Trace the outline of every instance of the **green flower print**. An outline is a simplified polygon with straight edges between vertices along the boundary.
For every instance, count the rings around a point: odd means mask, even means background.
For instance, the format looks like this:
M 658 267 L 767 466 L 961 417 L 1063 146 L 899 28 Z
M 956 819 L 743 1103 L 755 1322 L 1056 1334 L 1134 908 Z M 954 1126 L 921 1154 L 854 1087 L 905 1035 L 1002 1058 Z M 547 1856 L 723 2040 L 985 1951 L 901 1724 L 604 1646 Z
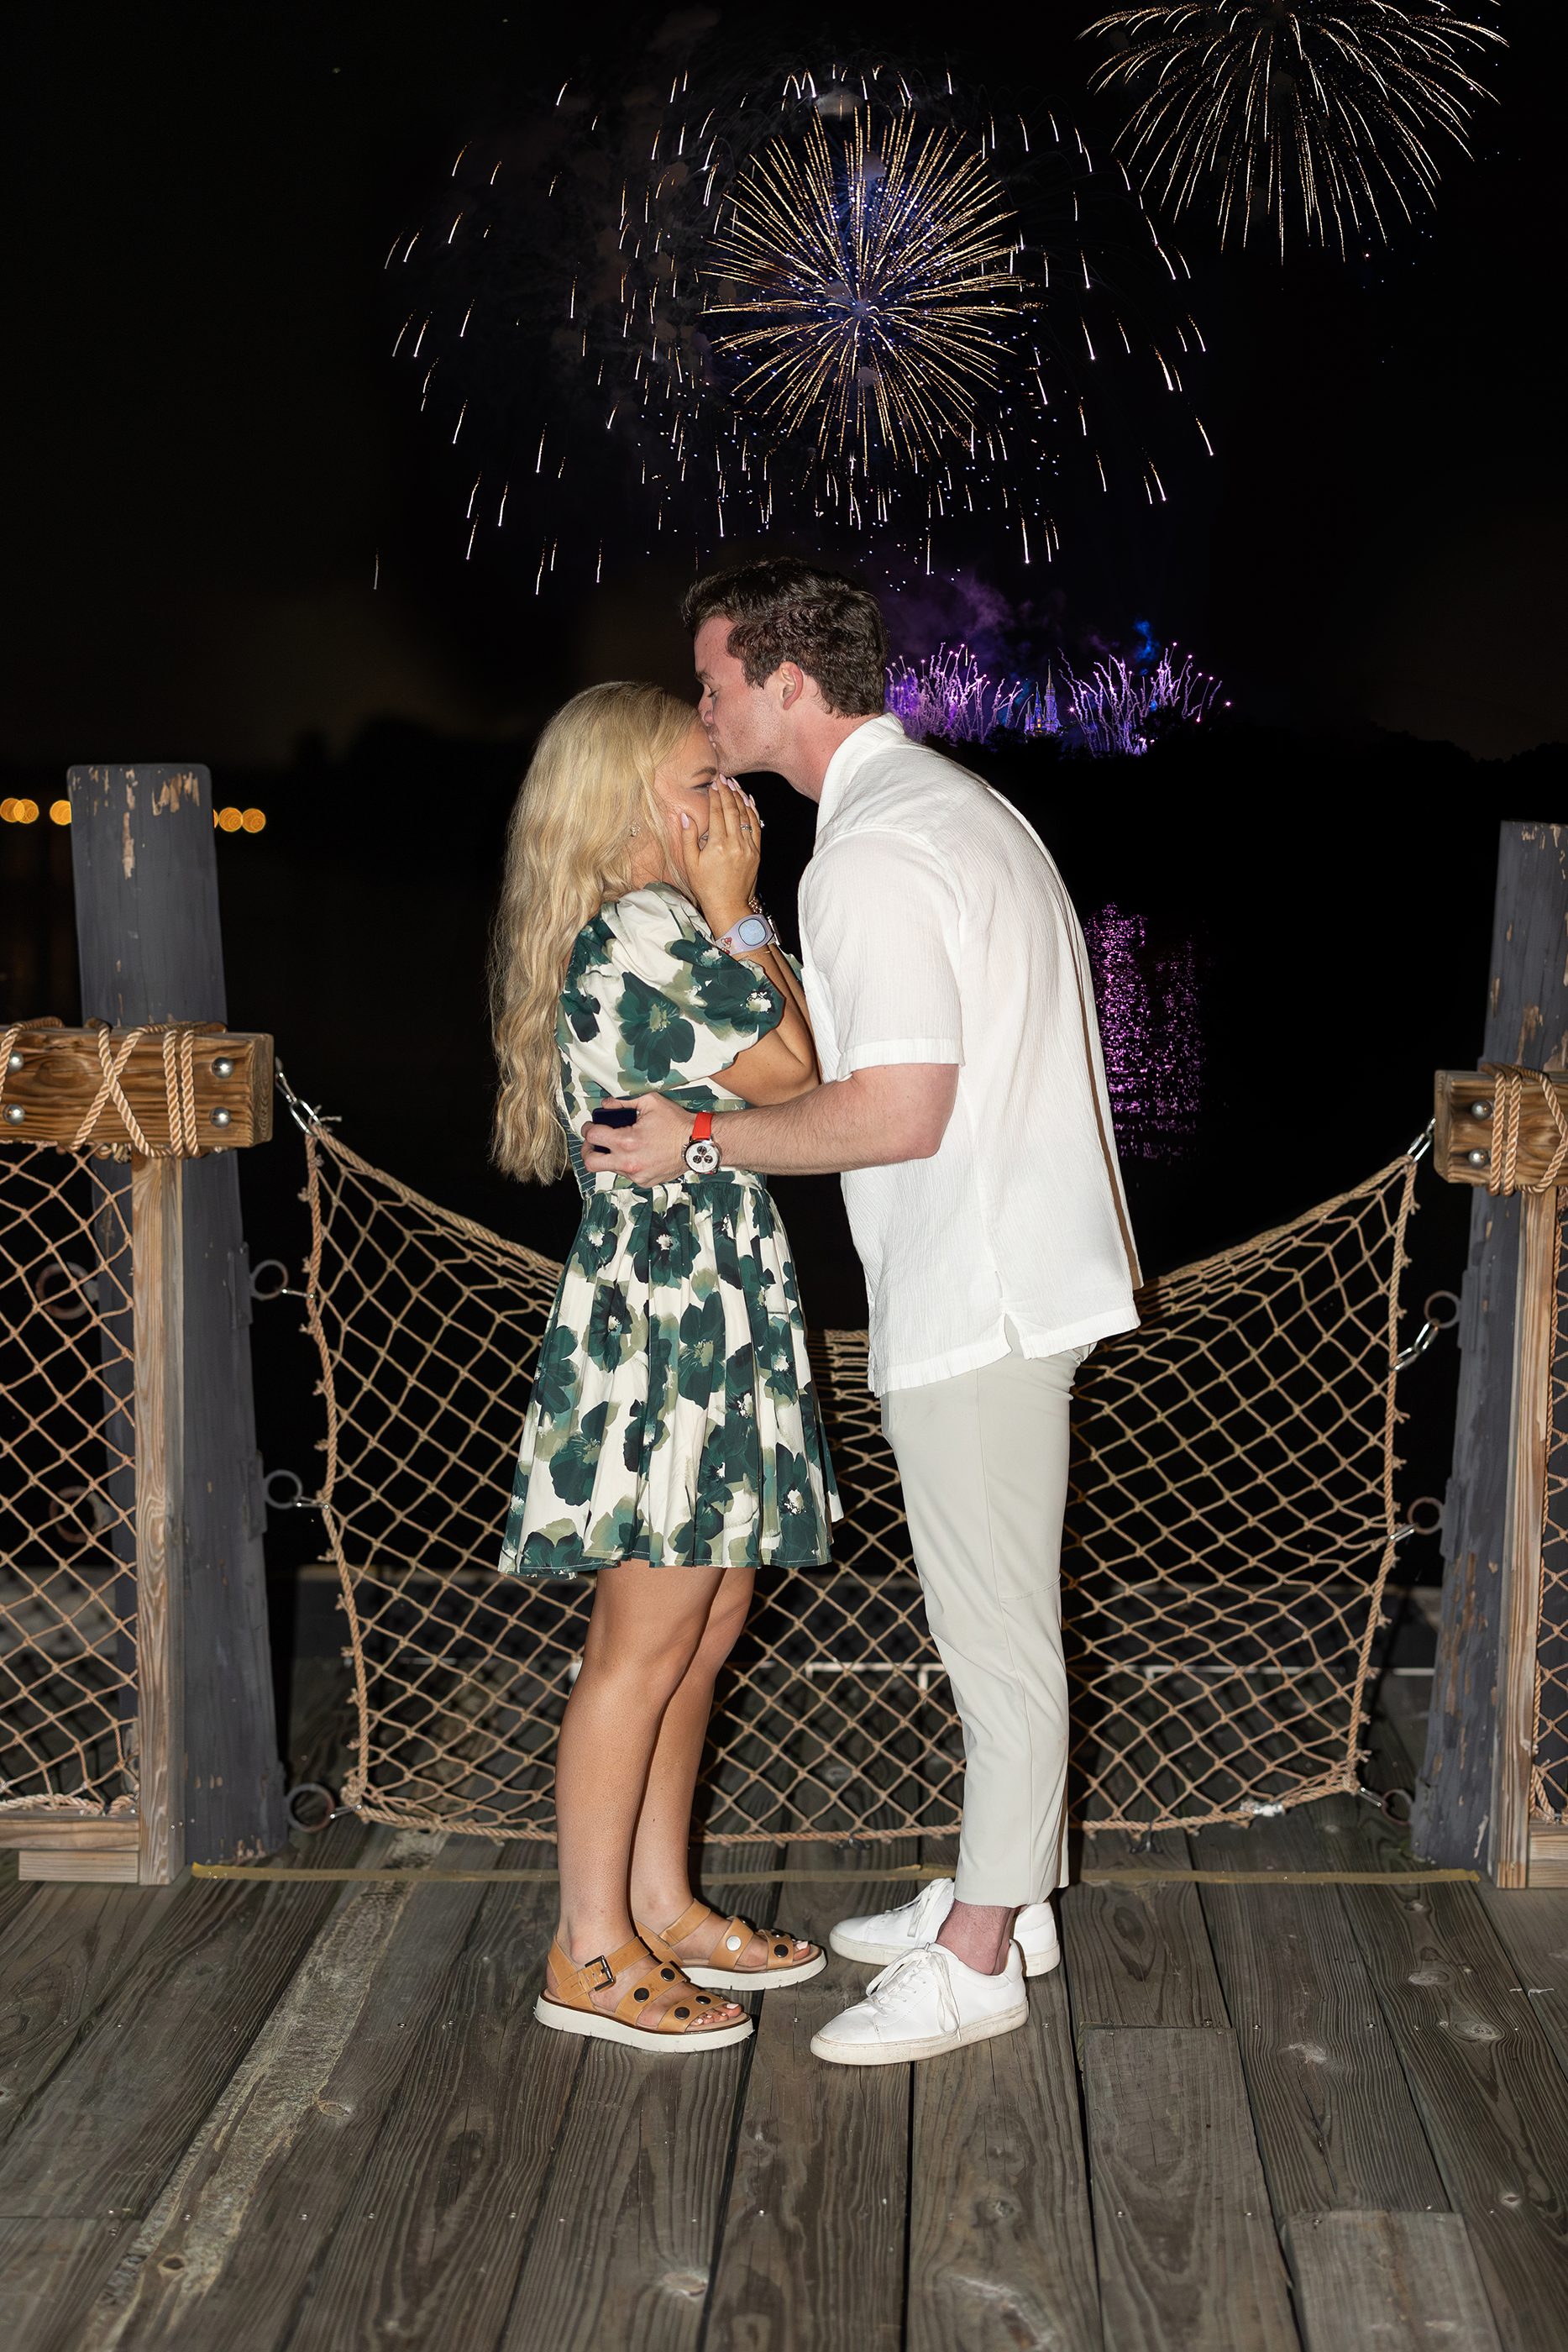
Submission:
M 601 1018 L 601 1001 L 582 985 L 588 975 L 608 963 L 612 935 L 601 915 L 584 928 L 575 942 L 564 982 L 560 1003 L 561 1018 L 580 1042 L 587 1042 L 598 1034 Z
M 800 1565 L 813 1562 L 820 1557 L 822 1537 L 809 1467 L 805 1459 L 780 1444 L 773 1454 L 773 1481 L 779 1521 L 779 1538 L 775 1559 L 779 1565 Z
M 669 1539 L 671 1557 L 687 1562 L 712 1557 L 734 1501 L 733 1486 L 726 1469 L 724 1433 L 721 1426 L 709 1429 L 699 1463 L 692 1516 L 674 1529 Z
M 563 1442 L 547 1454 L 543 1446 L 538 1449 L 540 1458 L 548 1460 L 551 1486 L 559 1497 L 570 1506 L 580 1506 L 591 1498 L 611 1407 L 607 1400 L 584 1414 L 577 1429 Z
M 581 1539 L 570 1521 L 561 1520 L 535 1530 L 528 1536 L 518 1557 L 522 1569 L 550 1570 L 558 1573 L 570 1572 L 583 1558 L 583 1548 Z
M 776 1401 L 788 1397 L 793 1402 L 797 1393 L 797 1379 L 792 1326 L 787 1318 L 773 1316 L 768 1319 L 766 1340 L 758 1347 L 768 1394 Z
M 672 1282 L 689 1282 L 704 1246 L 695 1217 L 685 1200 L 674 1200 L 667 1213 L 649 1213 L 649 1243 L 646 1246 L 646 1260 L 639 1272 L 653 1289 L 662 1289 Z
M 591 1361 L 608 1370 L 625 1362 L 641 1336 L 639 1328 L 642 1318 L 634 1317 L 624 1290 L 619 1285 L 600 1283 L 595 1286 L 585 1334 L 581 1341 Z
M 647 1555 L 647 1542 L 640 1515 L 632 1497 L 623 1496 L 612 1509 L 602 1514 L 593 1524 L 589 1542 L 589 1549 L 598 1558 L 621 1559 Z
M 613 1193 L 594 1192 L 588 1196 L 569 1263 L 573 1269 L 591 1281 L 614 1258 L 619 1245 L 621 1216 Z
M 541 1419 L 550 1423 L 569 1416 L 573 1409 L 578 1389 L 574 1363 L 578 1342 L 571 1330 L 557 1320 L 550 1328 L 540 1350 L 536 1374 L 534 1396 Z
M 652 1087 L 659 1087 L 670 1078 L 674 1064 L 692 1060 L 696 1049 L 693 1027 L 670 998 L 630 972 L 623 980 L 617 1007 L 622 1067 Z
M 754 1037 L 776 1026 L 781 1015 L 783 1001 L 779 992 L 743 959 L 729 957 L 705 938 L 672 942 L 671 955 L 692 967 L 692 984 L 705 1021 L 716 1028 L 728 1028 L 746 1037 Z
M 687 1307 L 679 1324 L 680 1349 L 678 1384 L 680 1396 L 705 1404 L 723 1377 L 726 1330 L 722 1296 L 716 1290 L 701 1302 Z
M 725 1474 L 736 1486 L 760 1492 L 760 1447 L 755 1389 L 755 1354 L 749 1346 L 734 1350 L 726 1364 L 726 1413 L 723 1426 Z

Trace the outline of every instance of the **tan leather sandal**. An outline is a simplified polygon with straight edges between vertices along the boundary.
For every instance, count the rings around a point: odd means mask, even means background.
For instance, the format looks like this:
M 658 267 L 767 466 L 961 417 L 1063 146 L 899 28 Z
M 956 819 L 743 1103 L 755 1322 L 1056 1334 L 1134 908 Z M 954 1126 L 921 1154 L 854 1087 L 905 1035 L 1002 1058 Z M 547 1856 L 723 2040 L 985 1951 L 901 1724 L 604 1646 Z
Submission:
M 728 2025 L 701 2027 L 696 2020 L 713 2005 L 707 1994 L 696 1990 L 689 1976 L 671 1956 L 652 1957 L 643 1940 L 635 1937 L 615 1951 L 578 1967 L 557 1941 L 551 1942 L 545 1989 L 536 2000 L 535 2020 L 553 2030 L 645 2049 L 657 2048 L 685 2055 L 698 2049 L 731 2047 L 752 2034 L 752 2021 L 746 2016 Z M 594 2007 L 592 1992 L 608 1988 L 641 1957 L 646 1960 L 612 2014 Z M 674 1998 L 684 1986 L 691 1994 L 689 2000 Z
M 706 1958 L 699 1963 L 680 1958 L 673 1947 L 694 1932 L 705 1914 L 718 1921 L 720 1916 L 699 1898 L 660 1933 L 637 1921 L 638 1935 L 652 1952 L 685 1971 L 694 1985 L 714 1990 L 747 1990 L 780 1989 L 803 1982 L 822 1971 L 827 1958 L 821 1948 L 810 1946 L 806 1958 L 796 1958 L 793 1938 L 777 1930 L 758 1930 L 738 1915 L 721 1922 Z M 760 1935 L 768 1947 L 768 1956 L 762 1967 L 742 1967 L 738 1959 L 754 1936 Z

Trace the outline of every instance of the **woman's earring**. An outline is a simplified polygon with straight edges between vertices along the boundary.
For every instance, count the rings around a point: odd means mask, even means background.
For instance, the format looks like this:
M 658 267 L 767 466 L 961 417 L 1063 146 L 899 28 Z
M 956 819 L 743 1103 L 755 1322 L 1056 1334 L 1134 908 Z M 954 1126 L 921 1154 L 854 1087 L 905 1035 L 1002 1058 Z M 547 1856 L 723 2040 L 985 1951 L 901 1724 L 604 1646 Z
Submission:
M 630 831 L 632 835 L 638 835 L 641 830 L 640 823 L 634 823 L 630 826 Z

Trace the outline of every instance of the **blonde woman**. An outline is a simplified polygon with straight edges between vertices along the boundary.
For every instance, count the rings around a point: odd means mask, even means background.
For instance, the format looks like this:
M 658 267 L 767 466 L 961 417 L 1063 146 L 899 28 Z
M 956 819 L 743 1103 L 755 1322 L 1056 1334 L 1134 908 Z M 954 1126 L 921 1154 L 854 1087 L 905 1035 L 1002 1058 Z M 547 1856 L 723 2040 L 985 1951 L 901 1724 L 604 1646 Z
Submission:
M 716 772 L 707 737 L 690 709 L 653 685 L 608 684 L 577 696 L 546 727 L 514 809 L 493 964 L 494 1027 L 501 1074 L 497 1157 L 516 1175 L 550 1181 L 570 1164 L 585 1210 L 540 1352 L 499 1566 L 519 1577 L 598 1574 L 582 1664 L 564 1715 L 556 1769 L 561 1914 L 536 2014 L 546 2026 L 646 2048 L 689 2053 L 744 2040 L 752 2024 L 725 1992 L 799 1983 L 825 1965 L 815 1946 L 719 1916 L 693 1896 L 687 1873 L 692 1801 L 716 1675 L 745 1622 L 757 1568 L 822 1564 L 839 1503 L 817 1415 L 789 1244 L 763 1179 L 720 1165 L 700 1114 L 792 1100 L 820 1082 L 800 977 L 753 907 L 761 824 L 753 801 Z M 581 1133 L 602 1106 L 657 1091 L 695 1115 L 685 1181 L 643 1188 L 585 1163 Z

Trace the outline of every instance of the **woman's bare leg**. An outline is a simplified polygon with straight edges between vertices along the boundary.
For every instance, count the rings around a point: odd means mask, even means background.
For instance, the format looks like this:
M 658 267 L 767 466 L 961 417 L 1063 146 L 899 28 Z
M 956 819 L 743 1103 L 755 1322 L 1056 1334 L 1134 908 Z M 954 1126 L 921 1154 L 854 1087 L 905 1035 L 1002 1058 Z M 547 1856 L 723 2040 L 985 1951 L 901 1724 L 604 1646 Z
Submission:
M 581 1669 L 565 1711 L 558 1750 L 556 1793 L 560 1892 L 559 1943 L 579 1965 L 625 1944 L 635 1933 L 628 1904 L 632 1848 L 664 1717 L 704 1641 L 714 1600 L 727 1571 L 625 1562 L 599 1572 Z M 732 2003 L 716 2003 L 710 2022 L 730 2022 L 739 2013 Z M 622 1994 L 607 1988 L 601 2004 L 612 2009 Z
M 710 1604 L 706 1625 L 691 1663 L 665 1708 L 650 1769 L 632 1853 L 631 1889 L 633 1916 L 661 1931 L 689 1908 L 693 1899 L 689 1875 L 692 1809 L 702 1749 L 711 1714 L 716 1676 L 744 1625 L 752 1598 L 754 1570 L 727 1569 Z M 713 1935 L 699 1923 L 697 1934 L 675 1946 L 688 1962 L 707 1957 Z M 766 1960 L 766 1939 L 759 1937 L 737 1959 L 759 1969 Z M 796 1938 L 800 1956 L 810 1946 Z
M 660 1929 L 688 1908 L 693 1898 L 688 1876 L 693 1801 L 702 1749 L 711 1714 L 716 1676 L 743 1627 L 752 1597 L 754 1571 L 744 1569 L 724 1570 L 710 1601 L 706 1622 L 689 1666 L 664 1708 L 632 1842 L 630 1885 L 633 1916 Z

